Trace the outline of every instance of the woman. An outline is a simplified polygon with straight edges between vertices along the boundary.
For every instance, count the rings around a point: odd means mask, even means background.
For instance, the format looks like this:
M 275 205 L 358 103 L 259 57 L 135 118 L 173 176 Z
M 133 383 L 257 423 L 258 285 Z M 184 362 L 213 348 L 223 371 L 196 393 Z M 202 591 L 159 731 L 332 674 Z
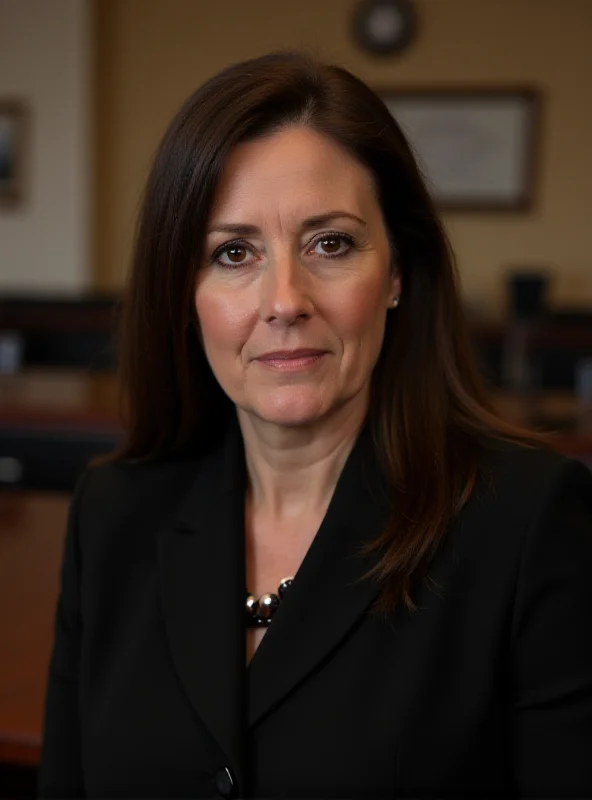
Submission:
M 122 379 L 127 395 L 128 435 L 119 454 L 83 475 L 72 501 L 47 698 L 40 790 L 41 797 L 251 797 L 592 796 L 592 645 L 588 630 L 592 599 L 592 479 L 583 465 L 547 451 L 491 413 L 472 363 L 447 242 L 404 137 L 382 102 L 351 73 L 298 54 L 277 53 L 229 67 L 202 86 L 177 113 L 156 155 L 141 213 L 123 330 Z

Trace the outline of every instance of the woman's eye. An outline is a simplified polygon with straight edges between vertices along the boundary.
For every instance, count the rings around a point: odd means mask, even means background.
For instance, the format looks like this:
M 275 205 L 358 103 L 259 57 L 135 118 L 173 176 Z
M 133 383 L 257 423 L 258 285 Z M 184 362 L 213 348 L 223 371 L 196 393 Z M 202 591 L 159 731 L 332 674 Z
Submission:
M 230 267 L 243 265 L 247 259 L 246 258 L 246 253 L 251 249 L 244 245 L 236 243 L 236 244 L 227 245 L 217 250 L 213 256 L 213 261 L 222 266 Z M 226 260 L 222 260 L 222 256 L 226 256 Z
M 353 238 L 345 234 L 326 234 L 316 239 L 311 249 L 316 255 L 326 259 L 345 257 L 354 245 Z M 252 253 L 251 248 L 239 241 L 221 246 L 213 253 L 212 262 L 220 266 L 230 268 L 244 266 L 249 263 L 248 253 Z
M 318 255 L 330 258 L 344 256 L 347 254 L 354 243 L 352 238 L 343 234 L 332 234 L 321 236 L 315 243 L 314 248 Z M 347 245 L 346 250 L 342 249 L 343 242 Z M 316 250 L 320 244 L 321 250 Z

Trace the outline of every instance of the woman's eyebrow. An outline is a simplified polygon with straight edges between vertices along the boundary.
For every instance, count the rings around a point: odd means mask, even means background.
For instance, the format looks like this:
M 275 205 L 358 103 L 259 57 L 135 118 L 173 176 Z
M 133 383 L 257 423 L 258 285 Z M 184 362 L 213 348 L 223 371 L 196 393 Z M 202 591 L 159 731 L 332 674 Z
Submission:
M 345 211 L 337 210 L 309 217 L 303 220 L 301 227 L 303 231 L 319 227 L 329 222 L 339 218 L 350 218 L 365 227 L 367 226 L 366 221 L 356 215 Z M 214 226 L 208 229 L 207 234 L 219 232 L 244 236 L 257 235 L 262 231 L 257 226 L 237 223 L 216 223 Z

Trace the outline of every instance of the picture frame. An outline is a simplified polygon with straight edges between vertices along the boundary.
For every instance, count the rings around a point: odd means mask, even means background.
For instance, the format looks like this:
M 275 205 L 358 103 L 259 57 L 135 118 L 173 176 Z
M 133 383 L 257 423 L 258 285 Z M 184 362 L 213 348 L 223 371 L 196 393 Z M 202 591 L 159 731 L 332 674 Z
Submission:
M 26 105 L 18 100 L 0 98 L 0 208 L 13 207 L 17 206 L 24 200 L 25 190 L 25 149 L 28 117 Z
M 376 89 L 379 95 L 409 140 L 429 190 L 438 208 L 453 211 L 523 211 L 531 209 L 534 205 L 540 134 L 541 94 L 535 87 L 462 87 L 439 89 Z

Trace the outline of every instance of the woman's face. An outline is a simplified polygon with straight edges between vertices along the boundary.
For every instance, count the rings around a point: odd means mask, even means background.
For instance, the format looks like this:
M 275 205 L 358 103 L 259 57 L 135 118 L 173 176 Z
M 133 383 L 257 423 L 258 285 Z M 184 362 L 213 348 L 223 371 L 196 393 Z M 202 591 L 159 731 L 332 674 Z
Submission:
M 264 139 L 239 144 L 229 157 L 222 174 L 208 224 L 203 260 L 198 273 L 195 297 L 196 309 L 206 356 L 221 387 L 242 412 L 279 425 L 294 426 L 315 423 L 351 403 L 367 407 L 371 374 L 381 349 L 387 312 L 399 290 L 399 278 L 391 270 L 391 255 L 385 225 L 369 172 L 334 142 L 310 130 L 292 126 Z

